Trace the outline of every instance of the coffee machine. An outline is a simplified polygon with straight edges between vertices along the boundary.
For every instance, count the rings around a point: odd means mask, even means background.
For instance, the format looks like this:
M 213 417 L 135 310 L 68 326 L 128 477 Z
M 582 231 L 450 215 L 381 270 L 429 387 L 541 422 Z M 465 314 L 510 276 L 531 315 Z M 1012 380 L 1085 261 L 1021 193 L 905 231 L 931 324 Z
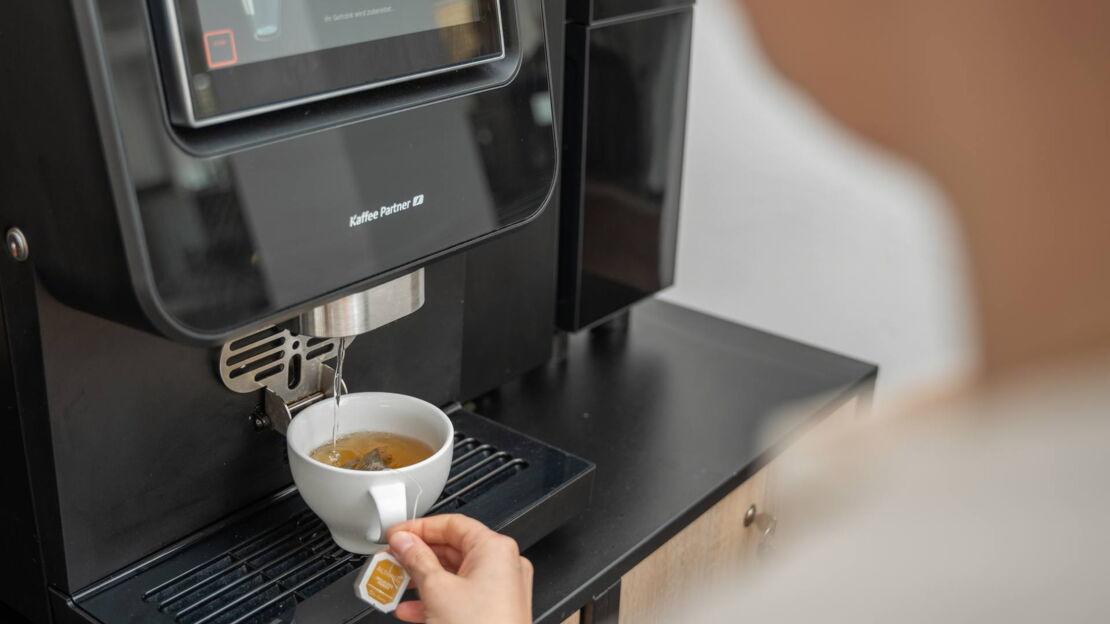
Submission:
M 7 253 L 0 261 L 0 392 L 5 410 L 0 428 L 2 615 L 34 622 L 175 622 L 183 624 L 373 621 L 349 587 L 362 559 L 337 548 L 291 486 L 282 431 L 301 408 L 331 396 L 337 337 L 352 337 L 343 377 L 349 391 L 384 390 L 418 396 L 447 410 L 458 429 L 451 480 L 433 511 L 469 514 L 529 545 L 567 520 L 589 502 L 592 464 L 476 415 L 473 401 L 558 356 L 558 335 L 613 322 L 629 304 L 671 283 L 692 13 L 691 2 L 579 0 L 324 0 L 70 0 L 12 5 L 2 28 L 1 214 Z M 600 252 L 607 239 L 633 252 L 625 262 Z M 606 121 L 622 101 L 627 114 L 611 129 Z

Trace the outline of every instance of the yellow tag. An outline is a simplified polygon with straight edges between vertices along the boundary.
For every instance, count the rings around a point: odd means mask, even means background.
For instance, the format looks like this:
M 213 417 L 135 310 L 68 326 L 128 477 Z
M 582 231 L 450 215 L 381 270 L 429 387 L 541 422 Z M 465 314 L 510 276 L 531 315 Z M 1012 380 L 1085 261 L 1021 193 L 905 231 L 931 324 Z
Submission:
M 355 586 L 356 594 L 364 601 L 370 604 L 379 610 L 387 613 L 394 611 L 409 583 L 410 578 L 408 574 L 395 558 L 387 552 L 383 551 L 374 556 L 362 569 Z

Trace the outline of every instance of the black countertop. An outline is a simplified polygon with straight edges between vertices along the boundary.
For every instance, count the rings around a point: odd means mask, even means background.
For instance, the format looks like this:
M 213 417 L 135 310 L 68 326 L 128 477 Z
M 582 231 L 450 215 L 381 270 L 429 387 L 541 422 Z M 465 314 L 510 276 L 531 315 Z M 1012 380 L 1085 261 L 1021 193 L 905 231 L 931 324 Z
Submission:
M 793 401 L 821 395 L 827 397 L 798 428 L 812 424 L 857 393 L 868 389 L 878 374 L 875 366 L 653 299 L 633 308 L 628 333 L 582 334 L 569 338 L 565 358 L 525 376 L 478 405 L 480 414 L 594 462 L 598 467 L 591 506 L 584 513 L 525 552 L 535 567 L 534 611 L 537 623 L 558 623 L 611 586 L 636 564 L 773 458 L 789 439 L 770 440 L 760 431 L 777 410 Z

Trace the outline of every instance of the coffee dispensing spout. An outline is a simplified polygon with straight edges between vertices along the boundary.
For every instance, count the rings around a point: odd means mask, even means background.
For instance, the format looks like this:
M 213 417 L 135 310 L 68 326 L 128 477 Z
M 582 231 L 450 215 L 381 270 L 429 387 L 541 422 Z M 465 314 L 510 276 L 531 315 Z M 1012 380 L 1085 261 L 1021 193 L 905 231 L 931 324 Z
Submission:
M 269 326 L 227 342 L 220 353 L 220 377 L 227 388 L 240 393 L 264 391 L 263 411 L 250 416 L 257 429 L 272 429 L 283 434 L 296 413 L 315 402 L 335 395 L 342 383 L 336 384 L 336 372 L 327 362 L 336 358 L 341 350 L 340 342 L 349 343 L 354 337 L 382 327 L 419 310 L 424 304 L 424 273 L 422 269 L 381 285 L 312 308 L 299 315 L 301 327 L 299 335 L 281 326 Z
M 301 334 L 317 338 L 348 338 L 374 330 L 415 312 L 421 308 L 424 302 L 424 270 L 417 271 L 365 291 L 359 292 L 310 309 L 300 315 Z

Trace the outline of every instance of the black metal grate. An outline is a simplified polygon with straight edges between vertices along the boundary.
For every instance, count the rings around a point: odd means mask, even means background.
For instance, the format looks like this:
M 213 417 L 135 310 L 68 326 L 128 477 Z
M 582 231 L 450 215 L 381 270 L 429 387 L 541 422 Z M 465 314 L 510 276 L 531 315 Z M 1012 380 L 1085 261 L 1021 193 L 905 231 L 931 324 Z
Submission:
M 312 512 L 302 512 L 284 523 L 249 538 L 194 567 L 144 592 L 143 600 L 157 604 L 158 609 L 181 624 L 265 624 L 363 564 L 365 557 L 344 552 L 332 540 L 324 524 Z M 528 466 L 525 461 L 464 434 L 456 434 L 451 474 L 443 493 L 429 513 L 456 511 Z
M 464 506 L 466 502 L 486 492 L 526 467 L 526 462 L 494 447 L 464 434 L 456 433 L 451 473 L 443 492 L 434 506 L 430 509 L 429 514 L 455 511 Z

